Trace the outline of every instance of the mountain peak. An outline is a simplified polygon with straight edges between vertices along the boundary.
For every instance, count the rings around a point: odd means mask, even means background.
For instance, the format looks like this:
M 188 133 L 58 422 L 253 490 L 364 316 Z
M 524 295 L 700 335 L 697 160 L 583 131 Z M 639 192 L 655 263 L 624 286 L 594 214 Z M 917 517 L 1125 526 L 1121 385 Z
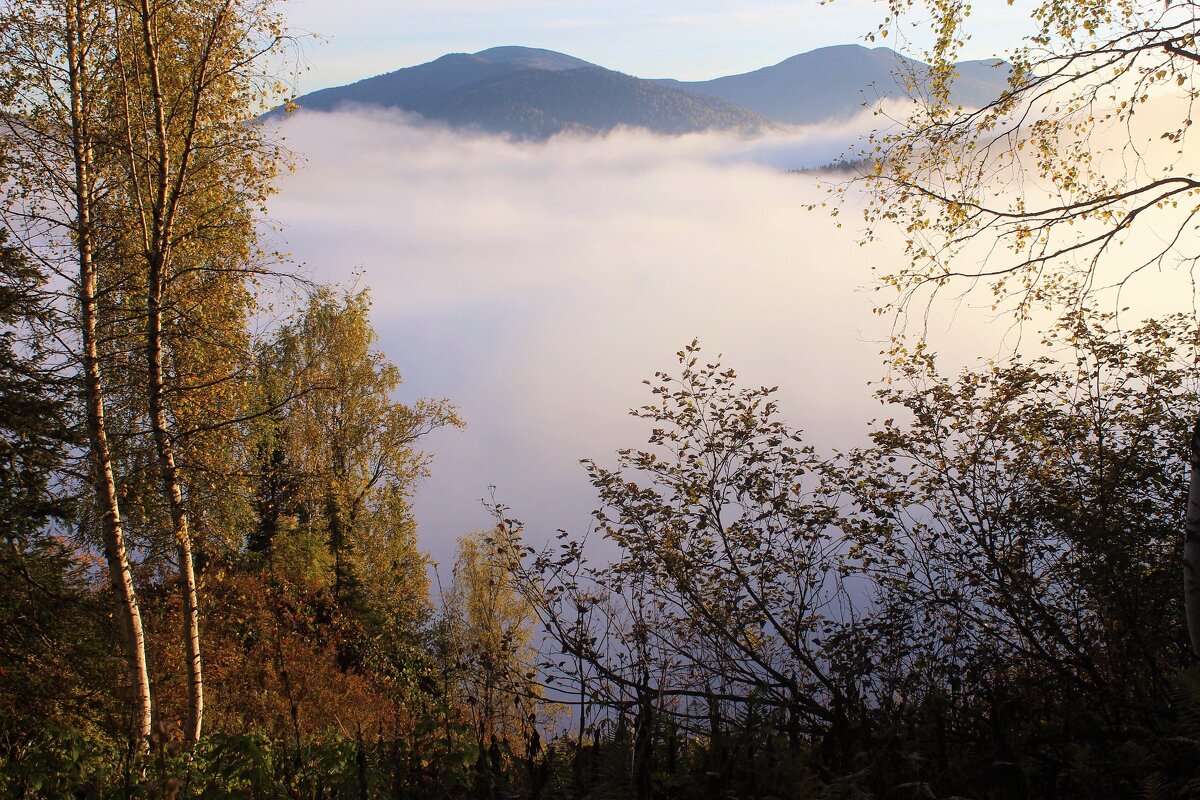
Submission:
M 590 62 L 562 53 L 544 49 L 519 46 L 497 46 L 474 53 L 473 57 L 489 63 L 504 64 L 521 68 L 555 71 L 596 66 Z

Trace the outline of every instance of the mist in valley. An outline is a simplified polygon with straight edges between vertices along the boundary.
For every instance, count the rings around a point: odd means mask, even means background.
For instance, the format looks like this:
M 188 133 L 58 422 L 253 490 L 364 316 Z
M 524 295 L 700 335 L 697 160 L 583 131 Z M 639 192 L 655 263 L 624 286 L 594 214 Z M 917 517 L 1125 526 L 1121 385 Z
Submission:
M 824 452 L 865 444 L 869 420 L 882 413 L 871 384 L 886 377 L 880 354 L 895 320 L 873 314 L 872 266 L 885 267 L 902 257 L 894 237 L 862 247 L 853 206 L 834 219 L 827 209 L 807 210 L 828 197 L 823 184 L 845 181 L 849 173 L 800 172 L 855 154 L 863 136 L 882 120 L 867 110 L 851 121 L 783 130 L 756 138 L 714 133 L 666 137 L 625 129 L 602 137 L 561 135 L 539 144 L 448 131 L 395 112 L 297 113 L 280 130 L 298 168 L 281 179 L 270 210 L 303 274 L 312 279 L 371 288 L 379 346 L 402 371 L 401 398 L 446 397 L 458 404 L 468 425 L 465 431 L 438 431 L 423 444 L 434 457 L 431 476 L 421 482 L 414 504 L 423 547 L 439 562 L 450 558 L 457 536 L 493 523 L 481 500 L 494 495 L 526 524 L 529 541 L 542 541 L 556 530 L 586 531 L 596 499 L 578 460 L 611 461 L 616 448 L 641 446 L 650 430 L 626 412 L 650 400 L 642 381 L 676 366 L 675 352 L 697 337 L 707 357 L 721 356 L 746 385 L 779 385 L 783 415 Z M 956 326 L 944 349 L 949 364 L 995 354 L 1010 331 L 967 303 L 938 313 L 928 330 L 932 336 Z

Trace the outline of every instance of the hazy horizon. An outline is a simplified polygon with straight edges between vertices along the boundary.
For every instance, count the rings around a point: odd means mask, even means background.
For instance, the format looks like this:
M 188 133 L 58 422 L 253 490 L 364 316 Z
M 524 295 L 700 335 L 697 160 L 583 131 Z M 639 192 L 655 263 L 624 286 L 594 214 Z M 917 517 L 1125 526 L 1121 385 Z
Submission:
M 352 14 L 322 0 L 296 0 L 288 4 L 288 18 L 294 33 L 320 36 L 301 42 L 306 70 L 297 77 L 297 94 L 309 93 L 430 61 L 448 53 L 475 52 L 497 46 L 525 46 L 559 51 L 636 77 L 704 80 L 756 70 L 818 47 L 843 44 L 886 45 L 917 52 L 928 44 L 929 31 L 922 25 L 912 25 L 872 44 L 865 40 L 886 14 L 874 0 L 852 0 L 761 3 L 752 8 L 711 2 L 699 3 L 672 0 L 654 5 L 586 0 L 567 4 L 536 0 L 506 0 L 497 4 L 466 0 L 435 4 L 363 0 Z M 1009 4 L 984 5 L 974 8 L 969 29 L 974 35 L 963 44 L 962 59 L 995 58 L 1030 32 L 1029 3 L 1022 0 Z

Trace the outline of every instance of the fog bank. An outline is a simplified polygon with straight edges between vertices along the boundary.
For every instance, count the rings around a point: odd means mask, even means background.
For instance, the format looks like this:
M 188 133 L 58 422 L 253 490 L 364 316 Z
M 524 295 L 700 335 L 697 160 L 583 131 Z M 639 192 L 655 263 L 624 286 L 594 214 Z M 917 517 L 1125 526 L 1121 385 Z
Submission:
M 600 138 L 561 136 L 544 143 L 516 143 L 415 125 L 401 114 L 363 113 L 300 113 L 282 125 L 287 144 L 304 160 L 284 179 L 270 209 L 298 263 L 316 280 L 370 285 L 381 346 L 406 378 L 400 397 L 445 396 L 460 405 L 468 430 L 437 433 L 426 442 L 436 461 L 415 498 L 422 543 L 438 561 L 451 558 L 455 537 L 491 522 L 480 501 L 494 484 L 497 498 L 527 523 L 530 540 L 540 540 L 559 528 L 582 531 L 596 502 L 578 459 L 612 463 L 616 448 L 641 445 L 650 431 L 626 412 L 650 399 L 642 380 L 675 367 L 674 353 L 697 336 L 709 357 L 720 353 L 746 384 L 778 384 L 785 417 L 822 450 L 864 442 L 867 421 L 880 413 L 867 384 L 883 375 L 879 352 L 889 327 L 871 313 L 870 266 L 899 257 L 895 242 L 859 247 L 854 230 L 804 206 L 824 196 L 813 176 L 785 171 L 832 161 L 874 120 L 867 117 L 836 126 L 792 130 L 753 140 L 716 134 L 666 138 L 625 130 Z M 970 335 L 955 337 L 962 352 L 973 351 Z

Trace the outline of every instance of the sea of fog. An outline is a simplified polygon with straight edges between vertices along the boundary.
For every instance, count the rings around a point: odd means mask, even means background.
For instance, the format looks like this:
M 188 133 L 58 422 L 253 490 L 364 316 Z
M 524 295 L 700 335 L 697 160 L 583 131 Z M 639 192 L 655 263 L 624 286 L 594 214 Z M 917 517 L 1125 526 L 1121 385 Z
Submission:
M 395 113 L 299 113 L 281 126 L 287 145 L 297 156 L 297 169 L 281 179 L 270 213 L 302 274 L 315 280 L 371 287 L 380 347 L 405 376 L 398 400 L 443 396 L 457 403 L 468 426 L 464 431 L 439 431 L 424 442 L 435 461 L 414 497 L 422 545 L 437 562 L 452 558 L 456 537 L 493 522 L 481 500 L 491 492 L 525 523 L 529 541 L 543 541 L 557 529 L 584 532 L 597 501 L 579 459 L 614 463 L 616 449 L 644 444 L 649 428 L 626 412 L 651 399 L 643 380 L 677 367 L 675 353 L 695 337 L 748 385 L 779 385 L 783 415 L 821 450 L 845 449 L 865 442 L 870 419 L 887 415 L 871 394 L 886 371 L 879 355 L 891 323 L 873 314 L 872 267 L 887 268 L 903 256 L 894 238 L 860 247 L 853 201 L 838 219 L 805 206 L 825 198 L 816 176 L 788 171 L 823 164 L 849 152 L 877 117 L 747 139 L 714 133 L 671 138 L 624 130 L 603 137 L 561 136 L 544 143 L 520 143 L 429 128 Z M 961 304 L 942 309 L 929 330 L 958 364 L 997 354 L 1009 326 Z

